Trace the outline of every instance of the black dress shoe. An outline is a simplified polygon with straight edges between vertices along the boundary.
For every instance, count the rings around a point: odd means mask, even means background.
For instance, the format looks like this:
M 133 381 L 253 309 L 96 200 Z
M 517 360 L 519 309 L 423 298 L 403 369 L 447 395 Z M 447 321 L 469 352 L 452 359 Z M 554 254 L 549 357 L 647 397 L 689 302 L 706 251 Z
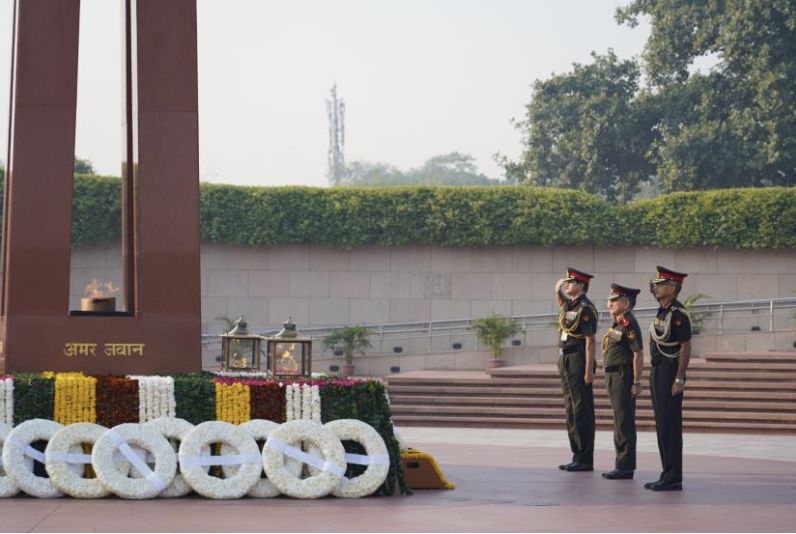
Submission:
M 569 464 L 565 464 L 559 465 L 559 469 L 565 471 L 567 471 L 570 466 L 574 464 L 570 463 Z
M 607 473 L 603 473 L 602 476 L 603 478 L 615 480 L 624 479 L 633 479 L 634 475 L 634 470 L 622 470 L 616 469 L 612 471 Z
M 662 482 L 662 481 L 663 480 L 659 479 L 653 482 L 648 482 L 644 484 L 644 488 L 647 489 L 652 489 L 653 486 Z
M 571 464 L 567 467 L 566 471 L 571 472 L 581 472 L 594 471 L 593 466 L 588 464 L 575 462 Z
M 659 482 L 652 485 L 650 489 L 654 491 L 682 491 L 682 483 L 678 482 Z

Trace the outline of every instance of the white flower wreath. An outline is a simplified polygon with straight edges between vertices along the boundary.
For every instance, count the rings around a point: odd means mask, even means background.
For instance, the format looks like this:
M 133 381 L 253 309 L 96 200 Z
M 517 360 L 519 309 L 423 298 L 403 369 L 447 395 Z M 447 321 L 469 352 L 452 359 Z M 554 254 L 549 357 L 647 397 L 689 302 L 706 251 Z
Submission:
M 271 433 L 263 449 L 263 463 L 266 474 L 279 491 L 288 496 L 305 499 L 319 498 L 329 494 L 339 483 L 345 472 L 344 450 L 340 441 L 328 430 L 318 423 L 306 420 L 294 420 L 283 424 Z M 288 470 L 285 464 L 286 456 L 308 464 L 318 469 L 318 474 L 305 479 L 300 479 Z M 290 444 L 296 444 L 306 442 L 320 450 L 322 458 L 310 455 Z
M 99 425 L 91 423 L 76 423 L 64 427 L 57 431 L 49 441 L 44 454 L 46 462 L 45 467 L 51 482 L 56 489 L 72 497 L 89 499 L 106 497 L 110 493 L 97 478 L 89 479 L 83 477 L 85 464 L 91 464 L 91 455 L 83 453 L 82 444 L 88 444 L 93 445 L 107 429 Z M 117 460 L 116 467 L 119 471 L 125 474 L 130 471 L 130 464 L 122 460 Z
M 173 480 L 176 473 L 176 457 L 171 446 L 164 436 L 152 428 L 146 428 L 143 424 L 125 423 L 116 426 L 102 434 L 93 447 L 92 456 L 92 464 L 99 481 L 115 494 L 123 498 L 134 499 L 144 499 L 153 498 L 166 489 Z M 140 479 L 129 478 L 117 469 L 114 461 L 117 449 L 144 478 Z M 135 446 L 149 452 L 154 457 L 155 465 L 154 472 L 130 446 Z
M 32 496 L 42 498 L 52 498 L 61 497 L 63 494 L 55 488 L 49 478 L 37 476 L 33 471 L 33 460 L 45 463 L 44 453 L 32 448 L 31 443 L 40 440 L 49 441 L 63 426 L 57 422 L 41 419 L 32 419 L 22 423 L 11 430 L 4 443 L 2 455 L 3 468 L 20 490 Z
M 256 419 L 243 423 L 237 427 L 244 431 L 257 441 L 266 441 L 272 431 L 280 426 L 273 421 Z M 262 477 L 262 468 L 261 471 L 261 477 L 248 492 L 246 496 L 258 498 L 268 498 L 275 497 L 281 494 L 269 479 Z M 290 459 L 286 461 L 286 467 L 294 476 L 299 477 L 302 471 L 303 464 L 296 460 Z M 225 477 L 231 477 L 236 475 L 239 469 L 238 465 L 231 465 L 221 467 Z M 224 444 L 221 449 L 221 455 L 232 454 L 232 450 L 228 445 Z M 261 459 L 258 457 L 258 466 L 262 464 Z
M 17 494 L 19 490 L 11 477 L 7 475 L 3 468 L 2 458 L 2 454 L 0 454 L 0 498 L 6 498 L 11 497 Z M 0 453 L 2 450 L 5 442 L 11 430 L 10 426 L 4 423 L 0 423 Z
M 343 477 L 340 484 L 332 492 L 334 496 L 345 498 L 355 498 L 367 496 L 372 494 L 385 482 L 390 466 L 390 457 L 384 441 L 380 434 L 371 426 L 359 420 L 351 419 L 343 419 L 330 422 L 323 426 L 330 431 L 341 441 L 353 441 L 363 445 L 367 455 L 362 455 L 346 453 L 345 458 L 347 463 L 367 466 L 365 472 L 351 479 Z M 319 452 L 315 449 L 311 449 L 309 453 L 318 457 Z M 310 466 L 310 473 L 314 474 L 316 470 Z
M 208 421 L 197 426 L 184 437 L 180 446 L 179 457 L 182 475 L 187 483 L 199 494 L 212 499 L 230 499 L 243 497 L 260 479 L 261 468 L 260 466 L 261 458 L 255 439 L 243 430 L 229 423 L 220 421 Z M 221 479 L 209 475 L 202 467 L 211 465 L 239 465 L 237 473 L 229 478 Z M 235 455 L 212 456 L 203 452 L 210 444 L 221 443 L 236 451 Z
M 179 449 L 179 444 L 185 437 L 195 426 L 184 419 L 172 417 L 161 417 L 152 420 L 144 424 L 145 427 L 154 429 L 168 439 L 174 450 L 176 455 Z M 172 482 L 166 490 L 162 492 L 159 496 L 168 498 L 184 496 L 191 492 L 192 488 L 186 482 L 181 472 L 178 472 Z M 202 451 L 207 454 L 210 454 L 210 447 L 208 446 Z M 206 473 L 210 469 L 208 465 L 205 469 Z

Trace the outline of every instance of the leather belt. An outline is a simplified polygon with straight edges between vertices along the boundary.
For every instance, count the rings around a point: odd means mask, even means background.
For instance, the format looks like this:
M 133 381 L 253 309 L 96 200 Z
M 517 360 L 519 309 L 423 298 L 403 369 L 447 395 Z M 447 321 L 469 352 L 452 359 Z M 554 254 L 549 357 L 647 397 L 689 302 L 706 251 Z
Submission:
M 558 348 L 559 355 L 564 355 L 572 353 L 579 352 L 582 348 L 582 346 L 572 344 L 574 345 L 568 345 L 562 348 Z
M 653 359 L 651 363 L 652 366 L 656 366 L 664 364 L 667 364 L 671 362 L 679 362 L 679 358 L 668 358 L 664 357 L 664 358 Z
M 617 372 L 622 370 L 623 369 L 632 369 L 632 364 L 618 364 L 616 365 L 604 366 L 604 372 L 606 373 Z

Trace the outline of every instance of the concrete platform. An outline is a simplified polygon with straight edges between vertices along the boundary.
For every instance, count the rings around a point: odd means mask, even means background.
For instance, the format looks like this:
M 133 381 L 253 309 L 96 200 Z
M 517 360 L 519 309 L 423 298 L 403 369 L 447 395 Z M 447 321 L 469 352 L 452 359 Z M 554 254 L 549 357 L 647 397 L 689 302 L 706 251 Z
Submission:
M 0 500 L 0 530 L 29 532 L 76 531 L 226 531 L 389 532 L 510 531 L 771 532 L 793 531 L 796 526 L 796 458 L 791 437 L 773 436 L 693 435 L 686 436 L 685 492 L 655 493 L 643 489 L 643 483 L 657 478 L 659 463 L 652 434 L 640 435 L 639 470 L 634 481 L 605 481 L 599 475 L 613 466 L 610 433 L 597 433 L 597 470 L 592 473 L 563 473 L 555 466 L 569 459 L 564 432 L 529 430 L 435 429 L 407 428 L 401 432 L 410 444 L 434 454 L 457 489 L 450 491 L 418 491 L 411 497 L 302 501 L 284 498 L 259 500 L 213 501 L 196 497 L 171 500 L 128 501 L 112 498 L 89 502 L 71 499 L 45 500 L 19 498 Z

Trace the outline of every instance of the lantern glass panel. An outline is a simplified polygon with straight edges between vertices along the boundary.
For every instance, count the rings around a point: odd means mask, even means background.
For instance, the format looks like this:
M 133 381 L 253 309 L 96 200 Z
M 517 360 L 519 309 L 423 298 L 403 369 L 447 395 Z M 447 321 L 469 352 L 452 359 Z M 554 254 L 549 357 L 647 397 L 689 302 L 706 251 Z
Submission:
M 248 339 L 232 339 L 229 346 L 230 348 L 229 363 L 230 369 L 244 369 L 258 366 L 255 360 L 254 345 L 254 340 Z
M 277 342 L 275 345 L 275 374 L 289 375 L 294 374 L 298 375 L 303 373 L 304 349 L 304 344 L 295 342 Z

